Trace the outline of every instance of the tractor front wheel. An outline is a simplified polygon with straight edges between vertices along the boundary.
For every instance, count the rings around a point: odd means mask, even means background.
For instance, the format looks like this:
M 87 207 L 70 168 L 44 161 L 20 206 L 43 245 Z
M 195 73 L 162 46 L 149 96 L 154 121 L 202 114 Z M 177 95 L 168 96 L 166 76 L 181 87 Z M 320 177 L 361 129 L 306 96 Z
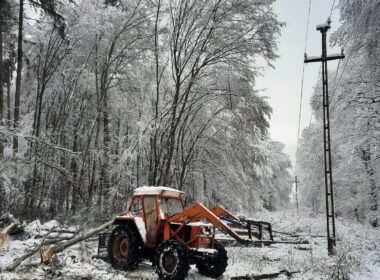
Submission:
M 131 270 L 137 267 L 140 255 L 139 252 L 140 252 L 138 234 L 135 230 L 131 229 L 125 225 L 121 225 L 114 229 L 111 234 L 108 245 L 108 254 L 111 265 L 115 268 L 125 270 Z
M 208 260 L 202 261 L 197 262 L 196 266 L 198 270 L 202 275 L 213 278 L 216 278 L 222 275 L 225 271 L 228 264 L 228 260 L 227 253 L 223 245 L 217 241 L 215 241 L 214 246 L 214 247 L 217 251 L 217 257 Z
M 175 240 L 168 240 L 163 242 L 157 247 L 154 258 L 154 263 L 156 267 L 156 272 L 160 279 L 173 280 L 180 280 L 185 279 L 187 275 L 190 268 L 189 264 L 188 255 L 186 248 L 182 244 Z

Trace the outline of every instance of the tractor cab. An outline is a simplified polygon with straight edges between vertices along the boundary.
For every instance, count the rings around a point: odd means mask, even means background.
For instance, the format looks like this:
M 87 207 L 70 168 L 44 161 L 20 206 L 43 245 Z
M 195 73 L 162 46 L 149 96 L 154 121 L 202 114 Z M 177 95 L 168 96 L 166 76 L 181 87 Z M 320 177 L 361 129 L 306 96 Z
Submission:
M 133 219 L 140 234 L 145 246 L 148 247 L 153 248 L 157 246 L 157 237 L 163 237 L 159 234 L 164 225 L 164 221 L 170 217 L 184 210 L 184 193 L 174 189 L 166 187 L 140 187 L 135 190 L 132 200 L 127 210 L 126 217 Z
M 127 211 L 127 215 L 135 216 L 136 213 L 140 215 L 143 211 L 155 209 L 157 213 L 159 212 L 164 219 L 165 214 L 171 216 L 179 212 L 183 211 L 184 207 L 183 201 L 184 197 L 184 193 L 180 191 L 171 188 L 165 187 L 141 187 L 136 189 L 133 195 L 133 199 Z

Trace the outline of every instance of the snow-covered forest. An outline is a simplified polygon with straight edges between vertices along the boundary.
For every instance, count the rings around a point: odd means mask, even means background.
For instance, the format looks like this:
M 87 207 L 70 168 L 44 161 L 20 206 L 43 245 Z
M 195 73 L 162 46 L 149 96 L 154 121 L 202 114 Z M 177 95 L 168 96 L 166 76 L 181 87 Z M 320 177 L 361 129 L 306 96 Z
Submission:
M 248 211 L 265 207 L 281 207 L 287 204 L 291 181 L 288 169 L 291 165 L 289 159 L 282 151 L 283 145 L 270 139 L 268 132 L 271 109 L 265 97 L 255 90 L 255 77 L 260 74 L 256 61 L 262 58 L 270 64 L 276 57 L 276 40 L 280 35 L 281 26 L 272 9 L 272 1 L 97 1 L 61 1 L 4 1 L 1 8 L 3 33 L 2 44 L 3 74 L 2 79 L 4 102 L 2 106 L 1 189 L 0 210 L 33 217 L 62 218 L 93 209 L 97 215 L 110 214 L 125 208 L 128 195 L 139 185 L 170 185 L 187 192 L 189 202 L 199 200 L 207 204 L 222 201 L 235 209 Z M 23 11 L 24 17 L 18 18 L 21 2 Z
M 327 256 L 326 233 L 325 161 L 323 151 L 322 81 L 319 76 L 310 101 L 313 117 L 308 126 L 301 131 L 294 164 L 285 152 L 285 145 L 270 136 L 272 109 L 269 95 L 256 84 L 267 68 L 275 69 L 279 51 L 279 40 L 286 23 L 280 20 L 275 10 L 275 0 L 0 0 L 0 272 L 8 279 L 59 279 L 156 279 L 154 270 L 148 261 L 119 266 L 128 272 L 113 269 L 108 262 L 92 257 L 98 253 L 95 236 L 116 224 L 114 217 L 125 210 L 139 186 L 167 186 L 179 191 L 165 189 L 155 198 L 156 224 L 152 222 L 154 230 L 166 232 L 155 236 L 153 265 L 161 242 L 178 241 L 183 226 L 172 229 L 167 221 L 180 212 L 168 215 L 159 204 L 165 191 L 187 199 L 179 206 L 204 205 L 206 210 L 220 204 L 234 215 L 213 213 L 202 220 L 191 220 L 204 210 L 172 221 L 184 224 L 194 222 L 203 235 L 203 221 L 213 223 L 212 247 L 205 247 L 204 255 L 216 253 L 218 238 L 224 242 L 229 256 L 220 279 L 229 279 L 244 275 L 279 272 L 278 277 L 301 279 L 376 279 L 380 270 L 380 109 L 380 0 L 333 0 L 340 17 L 338 30 L 328 34 L 330 47 L 344 49 L 345 57 L 329 74 L 332 168 L 337 226 L 337 251 L 335 256 Z M 275 241 L 281 245 L 260 243 L 260 248 L 232 246 L 224 234 L 233 236 L 233 231 L 223 225 L 247 226 L 245 235 L 252 241 L 251 220 L 271 222 Z M 145 236 L 140 240 L 121 226 L 130 250 L 141 253 L 149 238 L 148 213 L 143 190 L 152 196 L 152 188 L 141 188 L 139 196 Z M 49 266 L 40 266 L 45 248 L 63 244 Z M 260 233 L 252 236 L 260 241 L 273 241 L 272 230 L 259 222 Z M 189 267 L 188 279 L 209 279 L 197 262 L 197 270 Z M 108 221 L 105 226 L 81 241 L 80 237 Z M 136 205 L 131 202 L 131 208 L 121 215 L 136 218 L 131 210 Z M 194 237 L 185 243 L 188 257 Z M 107 245 L 108 258 L 118 248 Z M 295 174 L 299 179 L 297 196 L 293 182 Z M 227 218 L 216 226 L 211 220 Z M 141 232 L 137 221 L 134 230 Z M 111 238 L 119 233 L 112 231 Z

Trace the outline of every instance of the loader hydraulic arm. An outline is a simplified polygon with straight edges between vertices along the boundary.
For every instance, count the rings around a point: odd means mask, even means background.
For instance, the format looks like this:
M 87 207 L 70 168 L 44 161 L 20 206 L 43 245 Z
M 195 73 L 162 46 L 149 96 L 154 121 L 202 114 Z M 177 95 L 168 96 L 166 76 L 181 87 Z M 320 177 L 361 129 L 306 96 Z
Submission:
M 192 222 L 203 220 L 205 219 L 216 226 L 218 229 L 234 238 L 234 239 L 240 243 L 247 243 L 248 241 L 242 238 L 235 233 L 231 228 L 212 212 L 200 203 L 195 203 L 194 205 L 172 216 L 168 220 L 168 222 L 178 222 L 182 220 L 187 223 Z
M 220 205 L 216 205 L 210 210 L 218 217 L 223 216 L 231 220 L 238 221 L 240 219 L 233 214 L 221 206 Z

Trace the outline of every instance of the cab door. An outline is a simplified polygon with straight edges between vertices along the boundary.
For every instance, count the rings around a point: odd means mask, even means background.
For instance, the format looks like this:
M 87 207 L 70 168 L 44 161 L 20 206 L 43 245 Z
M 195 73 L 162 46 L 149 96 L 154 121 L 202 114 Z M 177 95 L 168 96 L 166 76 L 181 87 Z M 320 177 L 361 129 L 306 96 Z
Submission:
M 158 212 L 157 207 L 156 196 L 146 196 L 145 195 L 143 204 L 144 206 L 144 211 L 146 230 L 146 241 L 147 245 L 149 245 L 156 246 L 157 236 Z

